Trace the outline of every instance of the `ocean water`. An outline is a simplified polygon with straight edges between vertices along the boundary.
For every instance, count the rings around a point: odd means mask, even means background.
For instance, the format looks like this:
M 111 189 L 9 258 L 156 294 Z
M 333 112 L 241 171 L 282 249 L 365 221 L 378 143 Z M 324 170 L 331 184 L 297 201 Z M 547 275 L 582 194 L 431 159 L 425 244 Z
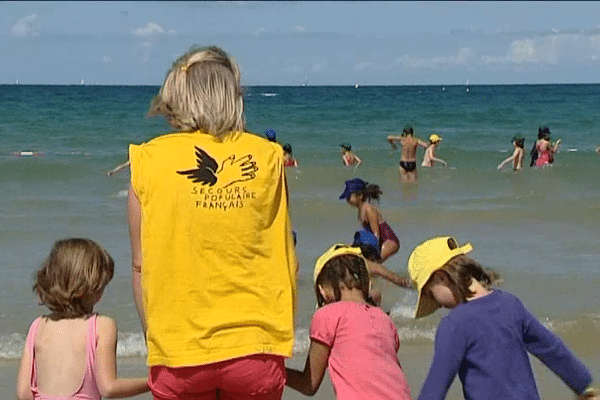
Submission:
M 314 261 L 330 244 L 348 242 L 359 227 L 355 209 L 338 199 L 347 178 L 360 177 L 381 187 L 383 194 L 379 205 L 386 220 L 401 239 L 401 250 L 386 263 L 387 267 L 403 274 L 410 251 L 421 242 L 436 235 L 454 235 L 459 243 L 472 242 L 474 258 L 504 277 L 503 289 L 518 295 L 545 324 L 566 340 L 583 359 L 597 366 L 600 331 L 599 263 L 600 247 L 600 157 L 594 151 L 600 143 L 600 85 L 518 85 L 461 86 L 336 87 L 248 87 L 245 92 L 247 130 L 261 134 L 268 128 L 275 128 L 279 142 L 291 144 L 300 167 L 287 170 L 293 227 L 298 233 L 297 255 L 300 264 L 296 351 L 301 354 L 308 346 L 307 332 L 315 303 L 311 279 Z M 108 249 L 117 262 L 116 273 L 97 310 L 116 319 L 119 326 L 118 356 L 127 357 L 144 356 L 145 349 L 130 290 L 129 249 L 126 209 L 127 170 L 107 178 L 106 172 L 126 160 L 128 143 L 141 143 L 170 130 L 162 119 L 147 117 L 148 104 L 159 87 L 0 85 L 0 234 L 0 362 L 19 359 L 30 322 L 43 311 L 31 290 L 33 274 L 58 238 L 81 236 L 95 239 Z M 417 185 L 402 185 L 398 178 L 399 153 L 390 148 L 385 136 L 400 133 L 405 124 L 414 126 L 416 136 L 425 140 L 434 131 L 444 138 L 436 154 L 448 162 L 448 167 L 419 168 Z M 415 292 L 383 284 L 383 305 L 397 324 L 403 346 L 431 346 L 441 313 L 417 322 L 411 318 L 416 298 Z M 554 166 L 513 173 L 509 166 L 499 172 L 495 167 L 512 153 L 511 137 L 520 132 L 526 139 L 527 166 L 529 150 L 541 125 L 549 125 L 553 139 L 563 139 Z M 363 162 L 356 171 L 342 166 L 339 143 L 349 141 Z

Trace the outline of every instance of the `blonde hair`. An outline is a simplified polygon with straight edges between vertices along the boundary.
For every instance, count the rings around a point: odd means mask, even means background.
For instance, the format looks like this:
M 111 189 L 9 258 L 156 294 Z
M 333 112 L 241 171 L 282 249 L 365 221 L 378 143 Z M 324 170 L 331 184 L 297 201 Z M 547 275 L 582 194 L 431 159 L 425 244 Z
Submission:
M 216 46 L 200 47 L 195 46 L 176 60 L 168 72 L 160 92 L 152 99 L 149 115 L 163 115 L 174 128 L 183 131 L 190 132 L 200 130 L 215 136 L 222 136 L 232 131 L 240 131 L 245 130 L 243 93 L 240 81 L 240 71 L 234 59 L 228 56 L 226 52 Z
M 59 318 L 78 318 L 91 314 L 96 300 L 95 297 L 100 295 L 113 276 L 114 272 L 114 262 L 111 256 L 100 245 L 89 239 L 74 238 L 56 241 L 50 254 L 37 273 L 33 290 L 38 296 L 42 304 L 52 311 Z

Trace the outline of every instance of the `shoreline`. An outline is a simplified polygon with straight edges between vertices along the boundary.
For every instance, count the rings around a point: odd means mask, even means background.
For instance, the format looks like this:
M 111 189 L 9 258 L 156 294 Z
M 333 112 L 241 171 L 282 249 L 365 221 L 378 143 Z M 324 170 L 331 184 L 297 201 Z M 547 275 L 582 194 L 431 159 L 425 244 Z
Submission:
M 411 389 L 411 398 L 416 399 L 427 374 L 433 350 L 433 344 L 405 345 L 401 343 L 399 354 L 400 362 Z M 532 366 L 538 387 L 540 397 L 545 400 L 561 400 L 567 398 L 573 398 L 574 394 L 564 383 L 535 358 L 531 358 Z M 16 385 L 16 377 L 18 372 L 19 360 L 0 360 L 0 393 L 9 398 L 11 393 L 15 393 Z M 145 365 L 145 357 L 124 357 L 117 359 L 118 377 L 140 377 L 147 373 L 147 369 Z M 329 378 L 326 373 L 320 388 L 312 398 L 318 400 L 335 400 L 333 389 Z M 446 397 L 449 400 L 463 400 L 461 382 L 456 377 Z M 291 358 L 286 360 L 286 366 L 298 369 L 303 368 L 305 362 L 306 352 L 296 354 Z M 283 395 L 283 400 L 296 400 L 307 399 L 304 395 L 289 388 L 286 388 Z M 592 360 L 587 359 L 583 361 L 590 370 L 600 370 L 600 356 L 596 355 Z M 149 392 L 131 398 L 139 400 L 153 400 Z

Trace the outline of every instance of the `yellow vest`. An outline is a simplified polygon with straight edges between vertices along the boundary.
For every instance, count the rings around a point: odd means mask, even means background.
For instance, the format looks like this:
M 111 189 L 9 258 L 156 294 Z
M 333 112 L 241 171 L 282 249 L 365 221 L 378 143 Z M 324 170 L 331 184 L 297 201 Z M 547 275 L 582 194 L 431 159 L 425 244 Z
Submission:
M 141 203 L 142 217 L 142 295 L 147 324 L 148 364 L 176 367 L 202 365 L 253 354 L 264 353 L 291 357 L 294 340 L 293 331 L 295 296 L 296 263 L 288 205 L 288 195 L 281 146 L 249 133 L 235 132 L 222 139 L 198 132 L 166 134 L 141 145 L 130 145 L 131 179 L 133 188 Z

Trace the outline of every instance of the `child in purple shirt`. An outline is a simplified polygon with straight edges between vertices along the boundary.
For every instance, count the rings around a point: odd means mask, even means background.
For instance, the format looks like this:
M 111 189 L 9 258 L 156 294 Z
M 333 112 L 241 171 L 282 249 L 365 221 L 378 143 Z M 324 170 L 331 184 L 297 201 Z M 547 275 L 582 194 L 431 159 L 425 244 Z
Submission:
M 286 367 L 287 377 L 286 385 L 306 395 L 314 395 L 320 386 L 327 367 L 337 400 L 354 400 L 358 399 L 381 400 L 401 399 L 410 400 L 410 389 L 399 362 L 397 354 L 400 344 L 397 330 L 392 319 L 379 308 L 369 303 L 369 274 L 360 248 L 343 245 L 334 245 L 316 261 L 314 275 L 315 289 L 319 308 L 313 317 L 310 330 L 311 342 L 303 372 Z
M 438 237 L 429 240 L 416 247 L 409 258 L 408 267 L 412 280 L 420 293 L 415 318 L 423 317 L 432 313 L 439 307 L 451 308 L 449 314 L 442 319 L 436 333 L 434 356 L 429 372 L 418 399 L 443 399 L 456 375 L 461 379 L 465 400 L 492 399 L 537 400 L 539 396 L 527 352 L 534 355 L 568 385 L 577 395 L 577 399 L 596 399 L 599 393 L 591 387 L 592 376 L 585 366 L 571 353 L 562 340 L 542 325 L 514 295 L 498 290 L 491 290 L 492 279 L 477 262 L 465 256 L 473 248 L 469 243 L 460 248 L 453 237 Z

